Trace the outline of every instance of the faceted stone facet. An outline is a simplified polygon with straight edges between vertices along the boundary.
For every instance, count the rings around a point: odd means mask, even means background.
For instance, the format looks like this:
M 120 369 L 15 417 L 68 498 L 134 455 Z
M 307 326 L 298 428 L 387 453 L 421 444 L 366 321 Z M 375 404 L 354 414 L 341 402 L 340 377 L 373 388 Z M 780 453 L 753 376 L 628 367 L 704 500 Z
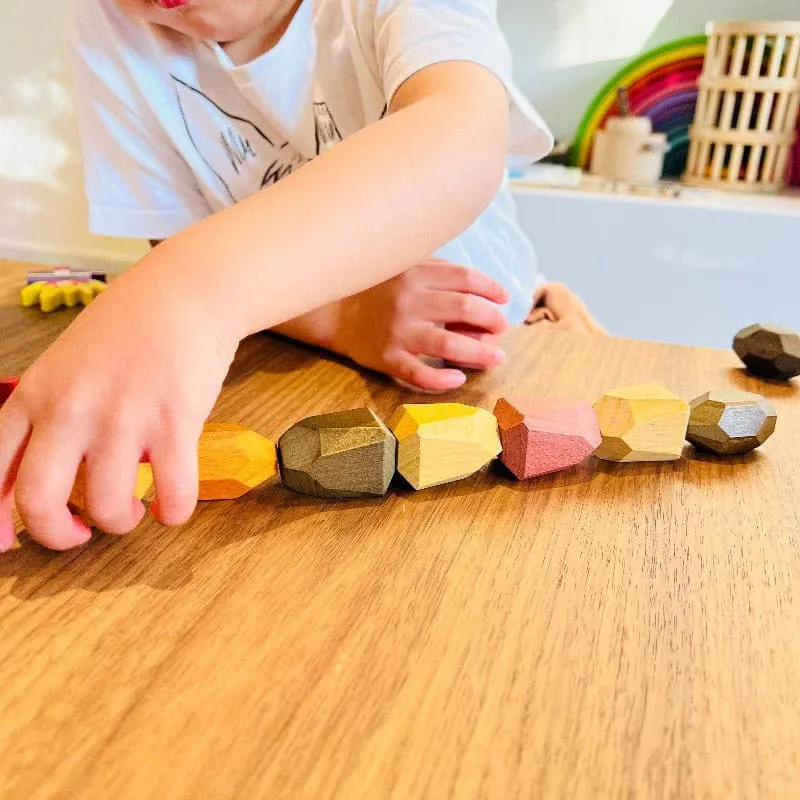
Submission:
M 501 398 L 496 404 L 494 413 L 498 420 L 503 450 L 501 458 L 506 467 L 519 479 L 523 480 L 567 469 L 578 464 L 599 446 L 602 438 L 595 413 L 590 405 L 576 401 L 536 398 L 514 399 Z
M 769 438 L 775 430 L 777 415 L 772 404 L 759 395 L 737 390 L 710 391 L 692 401 L 687 440 L 697 447 L 722 455 L 742 454 L 757 448 Z
M 278 445 L 282 480 L 286 487 L 300 493 L 331 499 L 381 496 L 386 493 L 395 471 L 396 455 L 396 439 L 374 412 L 365 408 L 310 417 L 297 423 L 280 438 Z
M 613 390 L 602 397 L 594 406 L 602 436 L 602 443 L 594 454 L 598 458 L 615 462 L 667 461 L 680 459 L 684 443 L 689 413 L 689 405 L 681 398 L 657 384 L 644 384 Z
M 774 325 L 756 324 L 743 329 L 735 335 L 733 349 L 753 374 L 767 378 L 787 380 L 800 374 L 800 335 L 790 329 Z
M 502 449 L 498 433 L 498 425 L 496 417 L 484 409 L 455 403 L 407 404 L 397 409 L 388 425 L 398 439 L 398 472 L 417 490 L 462 479 L 476 472 L 497 456 Z
M 199 442 L 198 454 L 199 470 L 199 500 L 212 500 L 235 499 L 263 483 L 277 472 L 276 446 L 268 439 L 258 433 L 237 424 L 227 423 L 206 423 Z

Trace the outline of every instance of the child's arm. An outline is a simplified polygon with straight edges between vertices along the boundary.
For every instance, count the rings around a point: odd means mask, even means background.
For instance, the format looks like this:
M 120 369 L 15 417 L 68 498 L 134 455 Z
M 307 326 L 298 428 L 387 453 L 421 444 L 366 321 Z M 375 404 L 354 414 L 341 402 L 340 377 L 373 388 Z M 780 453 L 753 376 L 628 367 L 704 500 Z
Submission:
M 31 368 L 0 415 L 0 549 L 11 545 L 14 535 L 12 511 L 14 500 L 32 537 L 60 550 L 84 542 L 90 535 L 84 523 L 70 516 L 66 505 L 79 463 L 87 461 L 87 510 L 102 529 L 122 534 L 136 526 L 144 510 L 132 497 L 137 461 L 146 453 L 153 464 L 157 498 L 154 514 L 165 524 L 179 524 L 190 517 L 197 498 L 196 443 L 241 338 L 387 280 L 427 256 L 468 226 L 494 197 L 505 166 L 509 102 L 501 82 L 482 67 L 454 62 L 424 68 L 396 92 L 389 116 L 338 145 L 275 186 L 192 227 L 161 244 L 105 291 Z
M 468 63 L 447 63 L 426 68 L 412 77 L 396 92 L 389 116 L 354 135 L 276 185 L 170 238 L 146 257 L 136 269 L 182 282 L 189 279 L 209 301 L 224 296 L 232 313 L 227 321 L 240 337 L 290 319 L 330 301 L 375 285 L 422 259 L 467 228 L 495 196 L 505 167 L 508 130 L 508 101 L 501 83 L 485 69 Z
M 350 297 L 334 301 L 272 328 L 275 333 L 346 356 L 362 366 L 384 373 L 425 391 L 445 391 L 462 385 L 467 378 L 461 370 L 435 368 L 416 357 L 420 353 L 466 368 L 484 369 L 501 363 L 504 357 L 496 338 L 507 329 L 507 321 L 498 306 L 508 302 L 508 293 L 499 282 L 474 270 L 466 271 L 451 263 L 435 259 L 428 259 L 383 283 Z M 460 333 L 457 337 L 442 335 L 441 328 Z M 152 248 L 161 241 L 151 240 Z

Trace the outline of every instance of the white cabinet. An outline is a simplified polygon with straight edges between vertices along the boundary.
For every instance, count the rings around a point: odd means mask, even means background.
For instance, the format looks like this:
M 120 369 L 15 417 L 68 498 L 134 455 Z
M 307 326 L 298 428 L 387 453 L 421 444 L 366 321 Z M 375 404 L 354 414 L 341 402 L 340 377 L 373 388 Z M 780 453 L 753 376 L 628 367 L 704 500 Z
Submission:
M 729 348 L 735 331 L 755 321 L 779 323 L 800 330 L 800 199 L 727 196 L 685 193 L 680 198 L 642 197 L 545 188 L 531 189 L 515 187 L 520 221 L 537 248 L 542 272 L 550 279 L 561 280 L 579 292 L 602 323 L 615 335 L 682 344 Z

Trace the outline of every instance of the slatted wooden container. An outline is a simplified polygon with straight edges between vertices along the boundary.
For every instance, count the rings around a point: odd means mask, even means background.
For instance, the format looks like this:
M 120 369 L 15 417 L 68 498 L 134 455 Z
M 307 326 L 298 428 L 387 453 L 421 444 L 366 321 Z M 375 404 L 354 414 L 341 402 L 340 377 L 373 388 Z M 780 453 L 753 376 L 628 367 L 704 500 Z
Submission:
M 701 77 L 694 123 L 690 131 L 690 149 L 684 182 L 691 185 L 754 192 L 778 192 L 785 186 L 800 104 L 800 21 L 780 22 L 747 22 L 712 24 L 708 31 L 709 39 Z

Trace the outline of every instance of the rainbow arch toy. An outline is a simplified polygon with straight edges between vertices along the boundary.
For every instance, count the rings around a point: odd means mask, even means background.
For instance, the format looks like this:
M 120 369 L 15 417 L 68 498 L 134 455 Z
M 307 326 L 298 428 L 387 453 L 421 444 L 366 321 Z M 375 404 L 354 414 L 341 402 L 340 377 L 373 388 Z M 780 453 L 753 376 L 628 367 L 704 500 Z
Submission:
M 616 115 L 617 89 L 622 86 L 626 87 L 630 98 L 630 114 L 647 117 L 652 120 L 654 132 L 666 133 L 670 150 L 665 158 L 664 177 L 679 177 L 685 169 L 689 146 L 689 128 L 693 123 L 698 94 L 698 79 L 702 71 L 707 39 L 704 34 L 672 41 L 642 55 L 613 75 L 601 89 L 587 109 L 580 123 L 572 147 L 571 164 L 588 171 L 594 138 L 597 131 L 602 129 L 609 117 Z

